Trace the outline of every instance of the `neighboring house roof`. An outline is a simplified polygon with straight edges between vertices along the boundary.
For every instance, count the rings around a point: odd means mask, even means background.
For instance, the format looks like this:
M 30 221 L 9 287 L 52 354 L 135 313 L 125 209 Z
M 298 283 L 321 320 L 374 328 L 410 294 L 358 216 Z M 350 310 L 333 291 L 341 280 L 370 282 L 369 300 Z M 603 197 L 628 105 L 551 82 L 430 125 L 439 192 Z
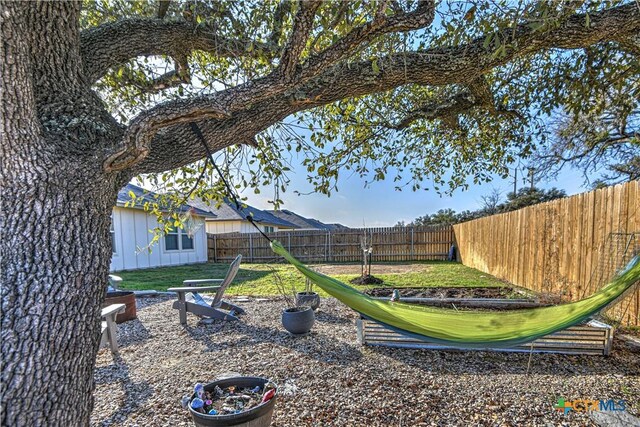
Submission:
M 156 198 L 158 194 L 129 183 L 118 192 L 117 201 L 116 205 L 123 208 L 127 202 L 131 202 L 132 199 L 130 193 L 131 191 L 135 196 L 135 205 L 126 207 L 138 209 L 142 209 L 145 202 L 154 203 L 159 202 Z M 216 215 L 206 210 L 202 210 L 190 203 L 179 208 L 179 211 L 184 212 L 193 208 L 193 212 L 197 215 L 209 218 L 214 218 Z M 161 210 L 168 210 L 168 207 L 161 206 Z
M 271 214 L 279 218 L 292 223 L 301 228 L 309 229 L 328 230 L 333 230 L 341 228 L 348 228 L 340 224 L 327 224 L 312 218 L 307 218 L 288 210 L 275 210 L 267 211 Z
M 333 227 L 332 230 L 337 230 L 341 229 L 343 230 L 350 229 L 350 227 L 344 225 L 339 223 L 333 223 L 329 224 L 325 224 Z
M 264 211 L 248 205 L 240 210 L 236 208 L 234 203 L 225 198 L 221 205 L 218 208 L 215 201 L 210 201 L 210 204 L 197 198 L 189 202 L 191 205 L 216 215 L 215 218 L 207 218 L 207 220 L 215 221 L 236 220 L 246 220 L 247 216 L 251 215 L 255 223 L 269 224 L 291 228 L 298 228 L 295 224 L 272 215 L 269 211 Z

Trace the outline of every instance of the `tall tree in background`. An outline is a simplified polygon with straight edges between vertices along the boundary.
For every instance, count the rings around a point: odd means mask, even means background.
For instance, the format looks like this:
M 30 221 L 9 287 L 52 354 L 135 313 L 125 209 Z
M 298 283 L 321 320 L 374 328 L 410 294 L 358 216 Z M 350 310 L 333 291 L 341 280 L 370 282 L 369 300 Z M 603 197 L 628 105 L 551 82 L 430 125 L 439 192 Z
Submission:
M 211 152 L 227 155 L 223 168 L 241 160 L 251 167 L 247 185 L 286 181 L 283 153 L 304 151 L 310 181 L 317 191 L 331 192 L 341 167 L 378 180 L 397 170 L 397 185 L 418 188 L 425 178 L 454 189 L 470 178 L 479 181 L 506 170 L 513 158 L 530 153 L 544 106 L 562 107 L 573 115 L 598 86 L 630 84 L 638 72 L 609 74 L 580 90 L 575 83 L 585 71 L 579 59 L 586 48 L 599 60 L 598 68 L 610 69 L 637 61 L 637 35 L 640 30 L 640 11 L 636 2 L 472 2 L 396 1 L 363 2 L 213 1 L 132 2 L 106 1 L 80 2 L 2 2 L 0 13 L 2 73 L 2 241 L 1 245 L 2 349 L 2 425 L 88 425 L 92 405 L 93 373 L 100 332 L 99 316 L 111 255 L 109 228 L 118 190 L 133 177 L 146 173 L 177 188 L 205 185 L 193 177 L 206 171 L 205 150 L 190 124 L 197 123 Z M 301 126 L 312 131 L 308 140 L 294 132 Z M 603 54 L 602 46 L 618 55 Z
M 609 184 L 640 179 L 640 33 L 624 42 L 623 49 L 636 55 L 632 60 L 625 59 L 615 43 L 606 43 L 585 48 L 579 59 L 583 71 L 576 82 L 588 96 L 579 96 L 585 102 L 581 105 L 563 106 L 551 112 L 551 131 L 549 137 L 535 153 L 531 163 L 536 167 L 538 177 L 554 177 L 563 167 L 571 167 L 582 171 L 586 180 L 596 184 Z M 603 66 L 603 55 L 617 65 L 611 67 Z M 603 79 L 619 82 L 604 86 L 598 82 Z M 562 95 L 569 99 L 576 95 L 572 91 Z M 618 76 L 634 76 L 630 79 L 619 79 Z M 626 80 L 627 84 L 620 84 L 621 80 Z
M 501 203 L 502 193 L 498 188 L 494 188 L 489 194 L 481 196 L 481 203 L 480 212 L 482 212 L 483 216 L 492 215 L 499 212 Z
M 458 213 L 454 210 L 450 208 L 442 209 L 433 214 L 427 214 L 417 218 L 408 224 L 403 221 L 399 221 L 395 226 L 399 227 L 428 226 L 450 225 L 505 212 L 511 211 L 565 197 L 567 196 L 565 191 L 553 188 L 547 190 L 534 187 L 527 187 L 519 190 L 515 193 L 511 192 L 507 193 L 507 200 L 503 202 L 501 198 L 501 192 L 495 188 L 490 194 L 482 197 L 482 205 L 480 209 L 473 211 L 466 210 Z
M 449 225 L 454 224 L 458 222 L 457 214 L 453 209 L 447 208 L 445 209 L 439 209 L 436 213 L 432 214 L 428 214 L 424 216 L 416 218 L 409 226 L 428 226 Z
M 640 100 L 640 88 L 633 93 L 635 106 L 630 112 L 623 110 L 620 105 L 601 113 L 585 114 L 576 118 L 561 114 L 555 119 L 553 132 L 547 143 L 534 155 L 533 163 L 537 165 L 538 177 L 553 178 L 562 168 L 571 167 L 582 171 L 586 180 L 591 182 L 593 186 L 610 184 L 640 179 Z M 640 62 L 635 66 L 640 68 Z
M 499 205 L 498 208 L 499 212 L 506 212 L 523 208 L 524 207 L 546 202 L 557 199 L 562 198 L 567 196 L 565 191 L 554 188 L 546 190 L 535 187 L 531 188 L 527 187 L 528 188 L 522 188 L 515 193 L 511 192 L 507 193 L 507 200 Z

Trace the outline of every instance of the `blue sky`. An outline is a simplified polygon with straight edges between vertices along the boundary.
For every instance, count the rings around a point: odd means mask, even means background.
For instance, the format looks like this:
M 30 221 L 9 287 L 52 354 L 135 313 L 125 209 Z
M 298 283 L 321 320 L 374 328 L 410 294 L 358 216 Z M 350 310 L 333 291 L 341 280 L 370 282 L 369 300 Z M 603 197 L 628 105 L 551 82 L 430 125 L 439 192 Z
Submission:
M 310 186 L 306 181 L 306 172 L 304 168 L 295 164 L 295 158 L 292 164 L 293 170 L 289 175 L 291 182 L 286 193 L 280 194 L 281 199 L 286 203 L 280 208 L 290 210 L 307 217 L 311 217 L 327 223 L 340 223 L 347 226 L 360 227 L 392 226 L 402 220 L 409 222 L 417 217 L 445 208 L 451 208 L 457 211 L 478 209 L 481 203 L 481 196 L 489 194 L 493 188 L 501 190 L 505 199 L 507 192 L 512 191 L 513 185 L 512 179 L 506 181 L 497 176 L 492 182 L 479 185 L 470 184 L 467 191 L 457 190 L 451 195 L 440 195 L 433 190 L 429 182 L 425 181 L 424 185 L 429 191 L 420 190 L 415 193 L 409 189 L 399 192 L 394 189 L 396 184 L 392 180 L 371 183 L 366 189 L 364 179 L 357 176 L 342 176 L 338 183 L 339 191 L 332 193 L 331 197 L 319 194 L 304 195 L 298 196 L 294 191 L 307 192 L 311 190 Z M 544 188 L 556 187 L 565 190 L 568 195 L 579 193 L 588 190 L 583 186 L 584 178 L 581 172 L 569 169 L 565 169 L 559 174 L 556 180 L 548 182 L 537 182 L 536 186 Z M 261 190 L 261 194 L 255 195 L 250 189 L 242 194 L 248 198 L 248 204 L 263 209 L 273 209 L 268 200 L 273 200 L 273 190 L 267 187 Z M 518 189 L 526 185 L 519 178 Z

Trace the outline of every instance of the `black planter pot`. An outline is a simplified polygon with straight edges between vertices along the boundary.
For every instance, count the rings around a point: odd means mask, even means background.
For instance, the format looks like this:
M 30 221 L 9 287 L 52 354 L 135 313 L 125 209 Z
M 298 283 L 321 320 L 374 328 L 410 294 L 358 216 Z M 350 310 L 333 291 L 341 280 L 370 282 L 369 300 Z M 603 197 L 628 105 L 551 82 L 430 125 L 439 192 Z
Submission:
M 282 322 L 285 329 L 294 335 L 299 335 L 308 333 L 311 329 L 315 321 L 315 316 L 313 310 L 308 306 L 304 306 L 285 309 L 282 314 Z
M 236 414 L 224 415 L 213 415 L 203 414 L 194 410 L 189 404 L 189 410 L 195 425 L 199 427 L 220 427 L 233 426 L 256 427 L 266 427 L 270 425 L 277 395 L 277 387 L 276 394 L 267 402 L 251 409 L 247 411 Z M 239 388 L 252 388 L 256 386 L 264 387 L 269 380 L 265 378 L 257 377 L 234 377 L 223 379 L 204 385 L 204 391 L 213 392 L 216 385 L 223 389 L 230 386 L 235 386 Z M 192 398 L 196 397 L 194 393 Z
M 296 295 L 296 306 L 310 306 L 314 311 L 318 308 L 320 303 L 320 299 L 319 295 L 315 292 L 298 292 Z

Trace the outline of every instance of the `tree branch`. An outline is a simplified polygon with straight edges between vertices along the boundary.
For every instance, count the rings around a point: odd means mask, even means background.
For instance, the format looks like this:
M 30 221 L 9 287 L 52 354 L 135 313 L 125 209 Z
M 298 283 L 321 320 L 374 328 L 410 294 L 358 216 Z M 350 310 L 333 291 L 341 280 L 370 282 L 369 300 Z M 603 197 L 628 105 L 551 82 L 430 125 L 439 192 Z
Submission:
M 218 105 L 228 116 L 209 124 L 212 130 L 209 137 L 217 143 L 241 143 L 280 120 L 296 112 L 331 103 L 341 99 L 386 91 L 410 83 L 439 86 L 454 84 L 474 85 L 476 80 L 485 73 L 518 57 L 551 48 L 581 48 L 606 40 L 640 31 L 640 11 L 632 4 L 610 9 L 590 15 L 590 26 L 585 26 L 585 15 L 574 15 L 559 27 L 543 33 L 534 30 L 525 24 L 504 31 L 512 47 L 506 49 L 504 55 L 497 56 L 483 45 L 485 37 L 480 37 L 466 45 L 433 48 L 422 52 L 400 53 L 376 59 L 381 69 L 375 72 L 370 61 L 338 64 L 300 85 L 292 85 L 286 90 L 282 90 L 273 80 L 265 79 L 246 86 L 239 86 L 211 95 L 180 101 L 188 109 L 190 120 L 200 120 L 211 114 L 211 105 Z M 152 156 L 135 169 L 140 172 L 156 171 L 162 168 L 160 157 L 167 167 L 176 167 L 196 160 L 204 154 L 198 151 L 199 157 L 177 156 L 167 159 L 160 152 L 172 146 L 171 153 L 193 153 L 192 149 L 186 150 L 189 140 L 170 140 L 172 129 L 163 133 L 163 138 L 154 139 L 152 135 L 140 139 L 145 141 L 145 155 L 152 148 L 159 156 Z M 170 101 L 155 108 L 166 108 L 170 111 L 176 108 L 176 101 Z M 143 120 L 147 113 L 143 113 L 138 120 Z M 158 127 L 150 128 L 155 133 Z
M 272 30 L 269 36 L 269 43 L 273 46 L 279 46 L 279 41 L 282 35 L 283 24 L 285 20 L 285 16 L 291 12 L 292 0 L 282 0 L 278 5 L 274 13 L 273 23 Z
M 235 40 L 218 36 L 213 29 L 185 21 L 165 21 L 158 19 L 146 19 L 136 18 L 107 23 L 81 32 L 81 53 L 84 60 L 85 75 L 92 82 L 97 81 L 110 69 L 139 56 L 164 55 L 175 57 L 187 57 L 192 51 L 199 50 L 215 53 L 222 57 L 235 57 L 247 55 L 257 55 L 264 52 L 273 52 L 269 46 L 250 40 Z M 247 48 L 253 45 L 253 49 Z
M 122 170 L 137 162 L 148 154 L 151 140 L 160 129 L 182 123 L 189 123 L 197 120 L 230 118 L 225 109 L 212 102 L 204 109 L 199 106 L 195 110 L 188 100 L 174 100 L 170 105 L 162 104 L 149 110 L 135 118 L 128 127 L 123 138 L 124 147 L 106 159 L 104 168 L 108 172 Z
M 621 50 L 636 55 L 640 57 L 640 34 L 636 34 L 628 37 L 622 37 L 615 40 L 618 44 Z
M 479 105 L 469 91 L 465 91 L 456 94 L 441 102 L 431 102 L 411 112 L 397 124 L 390 127 L 397 130 L 401 130 L 406 128 L 419 119 L 425 119 L 429 120 L 439 118 L 449 121 L 454 117 L 461 113 L 469 110 Z
M 383 14 L 376 14 L 374 20 L 355 28 L 335 43 L 320 53 L 309 58 L 303 66 L 299 73 L 298 78 L 302 80 L 307 79 L 319 74 L 318 70 L 323 70 L 335 64 L 364 43 L 384 34 L 416 30 L 430 25 L 435 15 L 435 2 L 431 0 L 420 0 L 415 10 L 409 13 L 401 13 L 387 17 Z
M 298 10 L 294 19 L 292 32 L 284 49 L 280 60 L 278 73 L 287 81 L 293 77 L 300 57 L 304 49 L 313 25 L 315 14 L 322 2 L 317 0 L 300 0 L 298 3 Z
M 180 59 L 176 59 L 174 69 L 152 79 L 141 78 L 135 75 L 133 70 L 127 69 L 123 74 L 121 79 L 123 84 L 132 86 L 145 93 L 156 93 L 163 90 L 179 86 L 182 84 L 191 84 L 191 77 L 188 62 L 186 57 Z
M 405 129 L 418 119 L 427 119 L 427 120 L 439 118 L 452 127 L 457 127 L 458 115 L 478 107 L 484 107 L 491 115 L 500 116 L 500 115 L 519 118 L 521 121 L 525 118 L 518 112 L 514 110 L 508 110 L 496 107 L 493 95 L 489 86 L 483 75 L 468 85 L 469 89 L 452 96 L 443 101 L 429 103 L 413 111 L 392 128 L 398 130 Z
M 162 20 L 165 16 L 168 10 L 169 6 L 171 2 L 170 0 L 159 0 L 158 3 L 157 18 Z

